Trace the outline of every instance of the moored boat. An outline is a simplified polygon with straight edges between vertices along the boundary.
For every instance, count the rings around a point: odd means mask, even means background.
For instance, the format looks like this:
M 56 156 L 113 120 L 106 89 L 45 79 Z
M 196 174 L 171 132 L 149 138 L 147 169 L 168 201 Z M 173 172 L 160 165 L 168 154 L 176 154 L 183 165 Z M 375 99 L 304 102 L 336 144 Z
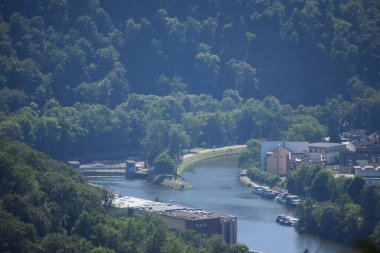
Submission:
M 298 196 L 294 195 L 288 195 L 286 198 L 286 204 L 293 206 L 296 206 L 300 204 L 300 200 Z
M 276 222 L 282 225 L 290 226 L 294 226 L 298 221 L 298 219 L 291 216 L 283 215 L 278 215 L 276 219 Z
M 275 199 L 277 202 L 285 204 L 292 206 L 296 206 L 300 204 L 300 198 L 296 195 L 291 195 L 287 193 L 283 192 L 279 194 L 278 194 Z
M 257 185 L 256 185 L 252 187 L 252 193 L 258 194 L 262 194 L 260 193 L 262 192 L 264 187 Z
M 260 194 L 260 196 L 261 196 L 268 199 L 274 199 L 276 196 L 277 194 L 278 193 L 272 190 L 268 187 L 264 187 Z

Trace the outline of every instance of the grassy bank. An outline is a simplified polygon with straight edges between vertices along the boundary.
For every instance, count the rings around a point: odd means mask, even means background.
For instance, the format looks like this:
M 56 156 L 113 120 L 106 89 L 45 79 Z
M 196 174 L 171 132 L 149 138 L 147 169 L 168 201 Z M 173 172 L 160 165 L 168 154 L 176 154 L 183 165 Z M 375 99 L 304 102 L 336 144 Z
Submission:
M 177 190 L 187 190 L 192 188 L 192 185 L 189 183 L 181 179 L 180 177 L 176 178 L 173 176 L 153 175 L 147 180 L 153 183 L 158 184 Z
M 193 167 L 205 161 L 217 158 L 231 156 L 236 156 L 240 154 L 240 152 L 244 150 L 245 146 L 246 145 L 240 145 L 238 146 L 231 146 L 222 148 L 214 149 L 201 150 L 201 151 L 191 154 L 186 155 L 183 157 L 183 161 L 181 164 L 177 169 L 177 171 L 178 175 L 182 175 L 182 174 L 185 170 Z

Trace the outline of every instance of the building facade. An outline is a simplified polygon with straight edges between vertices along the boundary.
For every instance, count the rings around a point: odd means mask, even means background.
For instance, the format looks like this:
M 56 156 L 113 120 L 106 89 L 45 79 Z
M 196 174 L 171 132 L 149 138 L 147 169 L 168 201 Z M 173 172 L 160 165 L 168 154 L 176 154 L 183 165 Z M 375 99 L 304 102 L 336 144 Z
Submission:
M 263 171 L 267 170 L 268 166 L 267 165 L 267 157 L 273 153 L 277 148 L 281 146 L 288 150 L 291 154 L 291 157 L 296 157 L 298 153 L 299 154 L 307 153 L 309 149 L 309 144 L 308 142 L 304 142 L 282 141 L 268 141 L 262 140 L 261 143 L 260 164 L 260 169 Z
M 275 149 L 272 153 L 269 153 L 266 160 L 267 160 L 267 172 L 273 175 L 283 176 L 287 177 L 290 166 L 291 152 L 283 146 L 279 146 L 279 147 Z
M 348 150 L 342 154 L 340 161 L 340 166 L 366 166 L 368 165 L 376 167 L 380 165 L 380 144 L 379 140 L 380 136 L 379 132 L 375 132 L 364 139 L 366 140 L 354 141 L 349 143 L 353 148 Z
M 309 146 L 309 152 L 312 156 L 313 155 L 321 154 L 323 158 L 325 164 L 328 165 L 338 164 L 339 163 L 341 154 L 345 152 L 346 150 L 346 145 L 341 143 L 340 143 L 318 142 L 316 143 L 310 143 Z
M 354 168 L 355 172 L 355 176 L 357 176 L 361 177 L 365 180 L 366 184 L 371 185 L 380 185 L 380 166 L 376 167 L 372 166 L 355 166 Z
M 214 234 L 220 235 L 226 243 L 233 244 L 237 244 L 237 217 L 229 215 L 196 208 L 191 208 L 180 205 L 170 204 L 158 202 L 131 197 L 125 197 L 121 198 L 117 198 L 113 200 L 114 211 L 120 214 L 131 215 L 135 213 L 150 213 L 158 215 L 163 218 L 168 227 L 175 230 L 186 229 L 191 229 L 207 238 Z

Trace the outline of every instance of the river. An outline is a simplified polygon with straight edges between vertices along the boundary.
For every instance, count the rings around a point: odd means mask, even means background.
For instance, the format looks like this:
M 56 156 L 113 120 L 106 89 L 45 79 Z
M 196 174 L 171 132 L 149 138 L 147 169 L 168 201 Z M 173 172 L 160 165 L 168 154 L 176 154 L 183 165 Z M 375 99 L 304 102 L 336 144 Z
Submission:
M 238 177 L 240 170 L 237 166 L 236 159 L 231 158 L 229 159 L 215 160 L 206 162 L 190 170 L 184 172 L 183 178 L 188 181 L 193 185 L 193 189 L 186 191 L 177 191 L 143 181 L 139 180 L 109 179 L 102 179 L 92 180 L 91 182 L 96 184 L 110 187 L 124 196 L 131 196 L 153 200 L 158 197 L 162 201 L 167 202 L 171 201 L 189 206 L 207 209 L 221 212 L 233 215 L 238 217 L 238 241 L 248 245 L 250 249 L 261 251 L 265 253 L 302 253 L 306 248 L 312 253 L 336 253 L 349 252 L 346 248 L 336 243 L 320 239 L 310 235 L 297 233 L 293 227 L 282 226 L 276 223 L 275 219 L 278 214 L 286 214 L 293 215 L 294 209 L 291 209 L 272 200 L 263 199 L 251 193 L 250 189 L 240 184 Z

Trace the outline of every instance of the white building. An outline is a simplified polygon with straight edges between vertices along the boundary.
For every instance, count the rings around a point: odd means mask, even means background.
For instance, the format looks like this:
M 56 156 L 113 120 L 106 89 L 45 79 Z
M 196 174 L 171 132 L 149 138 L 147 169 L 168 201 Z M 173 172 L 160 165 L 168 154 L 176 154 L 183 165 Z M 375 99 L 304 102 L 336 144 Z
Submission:
M 347 149 L 345 144 L 339 143 L 319 142 L 315 143 L 310 143 L 309 146 L 309 153 L 312 155 L 318 154 L 322 154 L 324 158 L 325 164 L 329 165 L 334 164 L 338 164 L 339 162 L 341 152 L 342 154 Z

